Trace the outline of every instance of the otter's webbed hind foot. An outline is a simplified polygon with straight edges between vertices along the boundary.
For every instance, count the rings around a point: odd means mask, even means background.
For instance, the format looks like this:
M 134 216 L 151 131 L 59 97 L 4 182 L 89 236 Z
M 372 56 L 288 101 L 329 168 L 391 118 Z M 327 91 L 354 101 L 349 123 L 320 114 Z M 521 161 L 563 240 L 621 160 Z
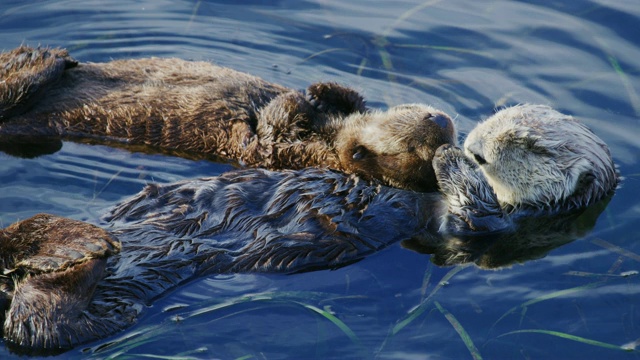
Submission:
M 107 258 L 120 250 L 120 243 L 106 231 L 90 224 L 46 214 L 41 214 L 12 225 L 0 232 L 0 262 L 3 272 L 4 283 L 0 289 L 9 304 L 4 314 L 3 337 L 20 352 L 29 352 L 35 349 L 57 349 L 66 348 L 113 333 L 113 329 L 121 327 L 111 319 L 96 319 L 88 310 L 97 284 L 104 276 Z
M 62 271 L 40 274 L 33 276 L 28 276 L 16 284 L 11 305 L 6 313 L 6 318 L 3 328 L 3 335 L 9 344 L 21 353 L 42 352 L 46 350 L 67 349 L 80 343 L 99 338 L 111 332 L 105 329 L 109 325 L 92 317 L 86 310 L 91 300 L 96 285 L 103 275 L 106 259 L 91 259 L 81 264 L 75 265 Z
M 445 196 L 448 204 L 449 214 L 444 230 L 451 233 L 490 232 L 505 230 L 511 226 L 510 220 L 501 207 L 496 196 L 479 169 L 467 158 L 462 150 L 450 145 L 443 145 L 437 149 L 433 161 L 433 165 L 440 190 Z
M 26 46 L 21 46 L 11 51 L 0 54 L 0 122 L 4 121 L 27 110 L 49 86 L 58 81 L 66 69 L 77 66 L 78 62 L 69 56 L 68 52 L 64 49 L 34 48 Z

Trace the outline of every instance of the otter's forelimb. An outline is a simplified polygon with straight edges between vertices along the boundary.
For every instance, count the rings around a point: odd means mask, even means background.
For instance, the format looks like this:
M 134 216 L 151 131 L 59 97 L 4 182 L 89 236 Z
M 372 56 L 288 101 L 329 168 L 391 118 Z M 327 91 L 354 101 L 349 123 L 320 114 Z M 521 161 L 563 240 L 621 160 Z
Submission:
M 493 232 L 507 230 L 512 226 L 511 220 L 501 207 L 494 192 L 476 165 L 469 160 L 461 149 L 448 145 L 444 145 L 438 148 L 434 157 L 433 164 L 440 190 L 446 196 L 448 207 L 448 213 L 445 220 L 441 226 L 440 232 L 461 234 L 475 232 Z

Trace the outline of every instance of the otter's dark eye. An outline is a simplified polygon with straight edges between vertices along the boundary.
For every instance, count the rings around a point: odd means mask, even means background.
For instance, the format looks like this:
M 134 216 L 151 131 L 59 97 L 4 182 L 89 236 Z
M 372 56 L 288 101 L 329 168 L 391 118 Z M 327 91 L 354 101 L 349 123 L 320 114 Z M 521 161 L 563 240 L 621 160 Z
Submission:
M 487 163 L 487 162 L 482 156 L 477 154 L 473 154 L 475 160 L 478 164 L 483 165 Z
M 354 160 L 361 160 L 368 156 L 370 154 L 369 150 L 365 147 L 360 145 L 361 146 L 356 146 L 354 149 L 353 156 L 352 156 Z

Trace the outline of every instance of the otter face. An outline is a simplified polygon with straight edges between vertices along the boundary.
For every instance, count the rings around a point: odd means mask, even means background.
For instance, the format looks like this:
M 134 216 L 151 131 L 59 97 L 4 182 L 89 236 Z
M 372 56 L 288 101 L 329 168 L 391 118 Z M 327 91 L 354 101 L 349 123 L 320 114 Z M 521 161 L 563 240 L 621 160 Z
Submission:
M 608 149 L 604 142 L 585 126 L 568 116 L 542 105 L 521 105 L 502 110 L 476 127 L 468 136 L 464 144 L 465 154 L 478 164 L 502 205 L 518 206 L 525 203 L 536 206 L 557 204 L 569 200 L 576 206 L 586 206 L 602 198 L 617 186 L 617 175 Z
M 386 184 L 394 187 L 424 192 L 437 190 L 437 183 L 432 165 L 432 161 L 435 151 L 441 144 L 456 144 L 456 133 L 452 120 L 448 115 L 429 106 L 420 104 L 409 104 L 394 107 L 385 112 L 379 111 L 354 114 L 344 119 L 346 124 L 336 137 L 336 146 L 341 166 L 347 171 L 371 179 L 380 179 Z

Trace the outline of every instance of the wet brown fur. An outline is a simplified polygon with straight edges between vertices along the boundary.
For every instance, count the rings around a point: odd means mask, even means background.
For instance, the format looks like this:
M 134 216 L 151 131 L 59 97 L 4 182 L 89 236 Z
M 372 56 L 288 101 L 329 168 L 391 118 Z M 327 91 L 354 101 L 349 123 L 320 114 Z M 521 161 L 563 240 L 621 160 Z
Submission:
M 95 325 L 84 328 L 80 325 L 84 310 L 90 302 L 98 279 L 102 278 L 108 257 L 117 254 L 120 250 L 121 244 L 115 237 L 105 230 L 83 222 L 45 214 L 40 214 L 31 218 L 14 224 L 0 231 L 0 269 L 4 270 L 0 277 L 0 319 L 4 324 L 4 337 L 19 338 L 32 344 L 34 348 L 53 348 L 79 341 L 87 336 L 82 333 L 98 335 L 93 329 Z M 50 324 L 50 319 L 65 319 L 55 325 L 55 331 L 37 332 L 46 324 Z M 5 322 L 5 318 L 14 320 Z
M 417 104 L 405 106 L 402 112 L 366 110 L 363 98 L 353 90 L 334 83 L 315 83 L 304 92 L 291 90 L 250 75 L 204 62 L 156 58 L 117 60 L 105 63 L 77 63 L 64 49 L 32 48 L 23 46 L 0 55 L 0 81 L 0 137 L 4 140 L 18 138 L 59 137 L 70 139 L 90 139 L 96 142 L 114 142 L 196 154 L 218 155 L 247 166 L 274 169 L 297 169 L 312 166 L 325 167 L 379 180 L 388 185 L 422 191 L 436 190 L 436 182 L 431 163 L 434 149 L 443 144 L 456 142 L 456 135 L 450 117 L 434 108 Z M 357 155 L 360 149 L 366 149 L 366 156 Z M 364 146 L 365 138 L 376 146 Z M 384 135 L 373 138 L 364 134 Z

